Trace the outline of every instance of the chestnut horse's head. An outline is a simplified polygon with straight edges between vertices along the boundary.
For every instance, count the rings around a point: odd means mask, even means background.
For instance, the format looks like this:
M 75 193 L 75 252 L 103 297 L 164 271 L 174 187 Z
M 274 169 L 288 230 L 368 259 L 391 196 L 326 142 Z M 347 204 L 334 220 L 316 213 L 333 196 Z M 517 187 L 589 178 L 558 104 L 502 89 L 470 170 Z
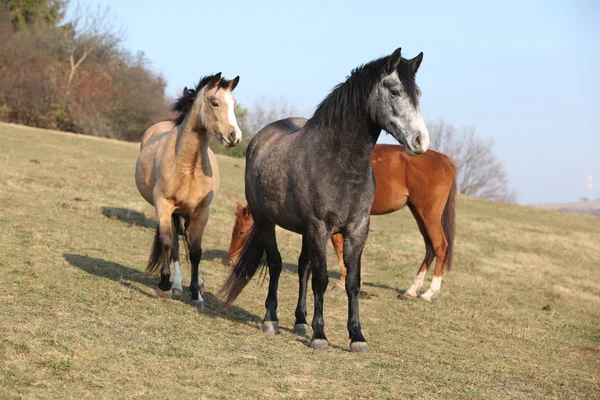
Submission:
M 248 205 L 244 206 L 241 203 L 237 202 L 237 207 L 235 214 L 236 218 L 232 233 L 232 237 L 228 255 L 228 261 L 230 265 L 234 264 L 237 260 L 241 252 L 242 248 L 243 240 L 253 226 L 254 222 Z

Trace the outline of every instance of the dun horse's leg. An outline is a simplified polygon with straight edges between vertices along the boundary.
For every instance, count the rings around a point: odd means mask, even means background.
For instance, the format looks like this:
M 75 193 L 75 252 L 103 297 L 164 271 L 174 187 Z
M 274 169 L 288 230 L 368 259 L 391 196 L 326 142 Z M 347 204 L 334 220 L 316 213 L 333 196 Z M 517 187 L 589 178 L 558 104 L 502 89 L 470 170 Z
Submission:
M 345 283 L 347 271 L 344 263 L 343 256 L 343 236 L 340 234 L 336 234 L 331 237 L 331 241 L 339 261 L 340 269 L 340 280 L 336 285 L 335 289 L 341 291 L 345 291 Z
M 279 278 L 282 270 L 282 261 L 280 253 L 277 246 L 275 229 L 275 225 L 271 222 L 259 222 L 260 225 L 256 225 L 258 237 L 261 244 L 265 247 L 267 262 L 269 269 L 269 286 L 268 295 L 265 304 L 266 312 L 261 330 L 265 334 L 279 333 L 279 323 L 276 311 L 278 304 L 277 295 Z M 257 218 L 255 216 L 255 225 Z
M 357 226 L 351 227 L 344 236 L 344 260 L 348 271 L 346 279 L 346 291 L 348 298 L 348 320 L 347 327 L 351 341 L 350 346 L 350 350 L 354 352 L 371 353 L 370 349 L 362 333 L 359 315 L 359 303 L 361 264 L 362 253 L 368 236 L 369 226 L 369 220 L 368 218 Z
M 161 297 L 171 297 L 172 293 L 171 294 L 170 269 L 171 254 L 173 247 L 174 237 L 172 217 L 173 207 L 166 199 L 156 199 L 156 208 L 159 231 L 160 242 L 162 249 L 163 265 L 160 274 L 160 281 L 157 290 L 157 294 Z
M 442 276 L 446 259 L 447 241 L 441 223 L 441 215 L 425 218 L 424 221 L 435 253 L 436 259 L 436 263 L 432 280 L 429 289 L 420 297 L 427 301 L 431 301 L 431 298 L 439 293 L 441 286 Z
M 294 332 L 299 335 L 309 335 L 309 327 L 306 318 L 307 313 L 306 306 L 306 299 L 309 275 L 310 275 L 310 270 L 307 245 L 306 236 L 303 236 L 302 241 L 302 249 L 298 261 L 299 292 L 298 304 L 295 312 L 296 320 L 294 328 Z
M 408 205 L 416 221 L 425 243 L 426 250 L 426 254 L 422 263 L 418 270 L 417 274 L 413 280 L 413 283 L 405 293 L 398 296 L 398 298 L 416 298 L 424 283 L 425 276 L 433 260 L 435 253 L 434 255 L 433 247 L 424 222 L 423 220 L 417 211 L 414 205 L 410 204 Z
M 193 215 L 191 217 L 189 226 L 187 230 L 186 238 L 188 241 L 191 270 L 191 280 L 190 284 L 191 300 L 190 304 L 199 310 L 203 310 L 205 307 L 205 303 L 201 292 L 203 291 L 204 283 L 200 275 L 199 265 L 202 257 L 202 238 L 205 227 L 208 220 L 209 212 L 209 208 L 201 208 Z
M 323 304 L 324 300 L 324 295 L 328 285 L 328 281 L 326 252 L 327 234 L 325 226 L 322 222 L 318 222 L 310 226 L 307 232 L 307 240 L 309 260 L 312 273 L 312 286 L 314 297 L 314 313 L 312 322 L 313 334 L 310 344 L 311 348 L 318 350 L 324 350 L 329 349 L 329 344 L 324 332 Z
M 173 263 L 174 270 L 173 277 L 172 292 L 174 296 L 181 296 L 183 292 L 182 283 L 182 276 L 179 259 L 179 232 L 175 231 L 174 234 L 173 247 L 171 251 L 171 256 Z

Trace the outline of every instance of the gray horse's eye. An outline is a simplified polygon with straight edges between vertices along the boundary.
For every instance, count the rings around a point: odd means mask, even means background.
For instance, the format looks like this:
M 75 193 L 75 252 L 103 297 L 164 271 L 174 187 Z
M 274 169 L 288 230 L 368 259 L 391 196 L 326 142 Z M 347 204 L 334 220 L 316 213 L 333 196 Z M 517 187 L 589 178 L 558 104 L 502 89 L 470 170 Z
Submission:
M 399 96 L 400 94 L 400 90 L 396 89 L 397 88 L 392 88 L 391 90 L 390 88 L 390 93 L 394 96 Z

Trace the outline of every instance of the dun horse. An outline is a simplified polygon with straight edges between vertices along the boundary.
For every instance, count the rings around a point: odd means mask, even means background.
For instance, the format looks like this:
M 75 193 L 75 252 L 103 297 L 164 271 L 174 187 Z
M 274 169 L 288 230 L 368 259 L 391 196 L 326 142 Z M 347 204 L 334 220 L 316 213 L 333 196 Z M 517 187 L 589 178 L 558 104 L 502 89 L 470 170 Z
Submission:
M 161 270 L 157 293 L 160 297 L 169 297 L 173 294 L 180 295 L 183 291 L 178 251 L 178 233 L 184 233 L 191 264 L 191 304 L 200 309 L 204 308 L 204 301 L 200 292 L 204 283 L 199 275 L 199 265 L 202 253 L 201 243 L 204 230 L 209 214 L 209 208 L 219 184 L 218 166 L 214 155 L 208 146 L 212 135 L 229 147 L 239 144 L 242 135 L 234 114 L 235 103 L 232 93 L 239 81 L 239 76 L 229 82 L 218 74 L 201 79 L 194 89 L 185 89 L 182 97 L 177 100 L 173 108 L 179 114 L 174 122 L 167 121 L 159 122 L 147 130 L 143 137 L 135 175 L 137 188 L 144 199 L 155 207 L 158 224 L 146 272 L 151 273 Z M 174 283 L 170 282 L 170 261 L 174 262 Z M 181 216 L 185 222 L 185 229 L 181 225 Z
M 402 147 L 393 145 L 376 145 L 371 155 L 371 160 L 376 182 L 375 194 L 370 214 L 375 215 L 389 214 L 408 205 L 416 221 L 425 242 L 426 254 L 411 287 L 400 297 L 417 297 L 424 282 L 425 275 L 435 256 L 436 260 L 433 280 L 428 290 L 419 297 L 428 301 L 439 292 L 444 266 L 451 267 L 454 236 L 455 200 L 456 192 L 456 176 L 454 164 L 451 159 L 440 153 L 430 150 L 419 157 L 410 157 Z M 228 258 L 231 265 L 239 258 L 243 239 L 254 223 L 250 210 L 238 203 Z M 341 234 L 332 235 L 331 240 L 340 264 L 341 277 L 336 287 L 345 290 L 346 270 L 343 259 L 343 238 Z
M 348 325 L 351 351 L 371 352 L 361 330 L 358 306 L 361 255 L 369 231 L 369 214 L 374 194 L 374 185 L 370 154 L 383 128 L 407 148 L 409 154 L 418 155 L 427 151 L 430 137 L 419 109 L 420 92 L 414 78 L 423 58 L 422 52 L 412 60 L 401 59 L 401 52 L 398 48 L 394 53 L 357 68 L 344 83 L 339 84 L 322 102 L 309 120 L 290 118 L 269 124 L 255 135 L 247 148 L 245 178 L 245 193 L 254 222 L 241 253 L 221 291 L 227 305 L 231 304 L 258 270 L 266 254 L 270 278 L 262 330 L 266 333 L 278 332 L 277 303 L 277 290 L 282 263 L 276 240 L 275 225 L 302 235 L 302 249 L 299 260 L 300 294 L 296 312 L 295 332 L 303 334 L 307 331 L 305 294 L 307 289 L 305 276 L 312 270 L 312 286 L 314 297 L 313 334 L 310 344 L 313 349 L 328 349 L 329 345 L 324 329 L 323 308 L 324 294 L 328 284 L 326 264 L 326 244 L 331 234 L 342 233 L 344 237 L 344 260 L 348 270 L 346 285 L 348 300 Z

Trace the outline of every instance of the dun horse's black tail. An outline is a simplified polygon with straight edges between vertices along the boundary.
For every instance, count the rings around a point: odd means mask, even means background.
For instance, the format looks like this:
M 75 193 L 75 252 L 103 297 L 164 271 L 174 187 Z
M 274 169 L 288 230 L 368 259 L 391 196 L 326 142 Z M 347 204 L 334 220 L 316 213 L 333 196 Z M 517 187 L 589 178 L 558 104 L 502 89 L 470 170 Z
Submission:
M 146 273 L 151 274 L 155 273 L 161 269 L 165 262 L 170 262 L 171 254 L 171 250 L 165 252 L 161 242 L 159 228 L 157 225 L 155 232 L 152 249 L 146 270 Z M 172 226 L 173 230 L 172 241 L 170 249 L 175 249 L 176 252 L 178 248 L 178 235 L 183 233 L 180 217 L 174 214 L 172 216 Z
M 233 266 L 229 275 L 219 291 L 219 295 L 224 301 L 224 307 L 231 305 L 252 278 L 260 268 L 266 266 L 265 248 L 261 244 L 258 238 L 255 225 L 253 225 L 249 232 L 245 237 L 242 246 L 242 250 L 241 254 L 236 262 Z
M 445 261 L 447 269 L 450 270 L 452 265 L 453 253 L 453 245 L 455 233 L 455 218 L 456 196 L 457 184 L 455 175 L 442 216 L 442 226 L 447 242 L 446 258 Z

